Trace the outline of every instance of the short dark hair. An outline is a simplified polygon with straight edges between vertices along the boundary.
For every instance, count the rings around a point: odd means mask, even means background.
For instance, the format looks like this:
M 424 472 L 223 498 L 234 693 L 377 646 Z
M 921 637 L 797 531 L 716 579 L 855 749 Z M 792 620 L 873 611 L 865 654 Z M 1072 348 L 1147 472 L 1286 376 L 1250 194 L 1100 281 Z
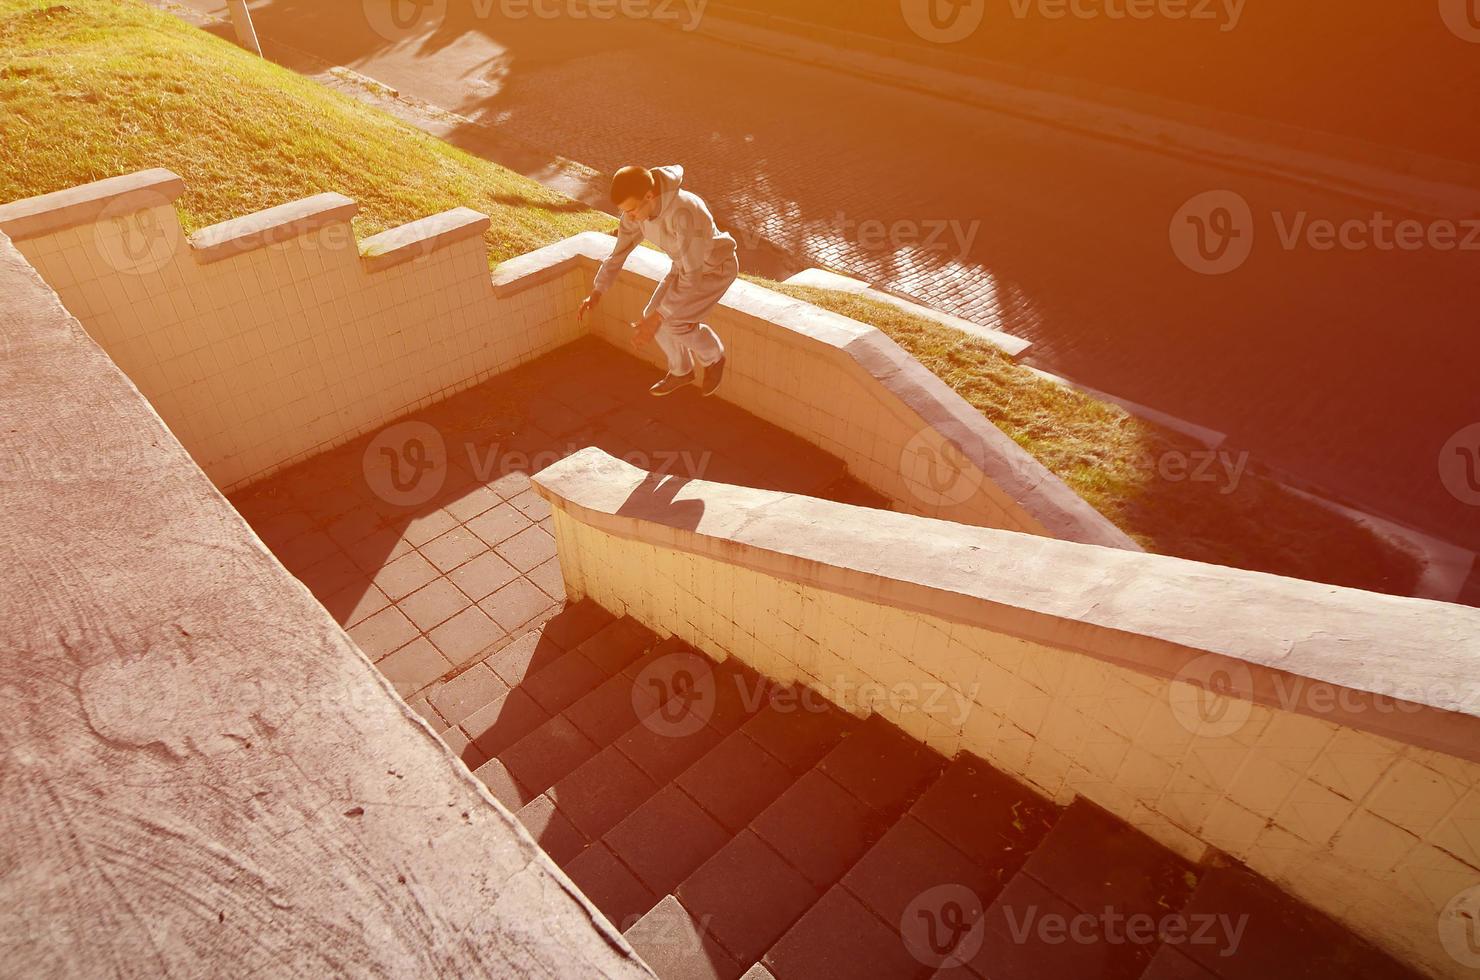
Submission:
M 655 182 L 651 172 L 645 168 L 634 166 L 626 166 L 617 171 L 613 178 L 611 188 L 611 203 L 618 205 L 631 198 L 643 198 L 655 188 Z

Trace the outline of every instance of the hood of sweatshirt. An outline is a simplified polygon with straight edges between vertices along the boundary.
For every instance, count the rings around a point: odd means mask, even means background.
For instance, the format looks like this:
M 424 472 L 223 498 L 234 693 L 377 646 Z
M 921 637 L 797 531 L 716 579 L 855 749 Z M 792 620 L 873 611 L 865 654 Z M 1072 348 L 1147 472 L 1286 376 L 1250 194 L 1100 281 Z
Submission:
M 660 215 L 668 209 L 676 198 L 683 182 L 684 170 L 681 165 L 671 165 L 663 167 L 652 168 L 655 185 L 659 195 L 659 211 Z

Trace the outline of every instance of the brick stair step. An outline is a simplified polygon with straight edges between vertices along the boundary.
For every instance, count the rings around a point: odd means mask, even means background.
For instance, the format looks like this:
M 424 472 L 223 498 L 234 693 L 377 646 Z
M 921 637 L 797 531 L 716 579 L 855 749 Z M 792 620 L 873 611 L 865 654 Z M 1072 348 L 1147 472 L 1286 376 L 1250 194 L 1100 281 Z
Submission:
M 537 673 L 523 681 L 519 687 L 551 715 L 558 714 L 581 698 L 607 679 L 609 675 L 589 659 L 578 649 L 564 654 L 546 665 Z
M 1068 806 L 1025 862 L 1021 870 L 1073 906 L 1086 911 L 1112 909 L 1117 916 L 1146 916 L 1155 922 L 1184 908 L 1198 880 L 1194 865 L 1098 806 L 1080 798 Z M 1126 944 L 1137 952 L 1143 969 L 1155 952 L 1155 941 Z
M 662 980 L 738 980 L 743 968 L 715 942 L 673 896 L 667 895 L 636 923 L 624 932 L 624 936 L 638 954 Z
M 934 967 L 945 967 L 954 955 L 956 944 L 974 928 L 978 934 L 985 907 L 1000 893 L 1003 885 L 994 872 L 983 868 L 908 813 L 848 871 L 840 884 L 899 936 L 901 943 L 920 961 Z
M 649 890 L 658 895 L 668 894 L 728 840 L 727 832 L 675 786 L 666 785 L 605 834 L 602 839 L 615 856 L 622 861 Z
M 682 882 L 675 893 L 681 903 L 737 962 L 756 962 L 816 900 L 821 892 L 750 829 L 738 833 Z
M 490 760 L 549 719 L 550 715 L 522 690 L 514 689 L 480 708 L 463 720 L 461 728 L 486 759 Z
M 1141 975 L 1139 980 L 1218 980 L 1216 975 L 1190 960 L 1173 945 L 1163 944 Z
M 660 787 L 615 747 L 608 746 L 556 783 L 548 794 L 562 809 L 577 828 L 591 840 L 598 839 L 654 794 Z
M 960 753 L 912 806 L 909 812 L 985 870 L 995 872 L 1002 883 L 1011 879 L 1059 817 L 1058 808 L 1032 790 L 969 753 Z
M 719 743 L 675 779 L 677 785 L 732 834 L 738 833 L 795 781 L 793 773 L 762 749 L 742 731 L 737 730 L 724 737 Z
M 774 696 L 740 727 L 745 734 L 798 775 L 810 769 L 856 725 L 855 719 L 836 708 L 819 695 L 805 688 L 793 688 Z
M 565 609 L 543 625 L 541 632 L 545 637 L 565 650 L 573 650 L 600 629 L 616 621 L 617 617 L 591 600 L 587 599 L 567 605 Z
M 650 651 L 662 645 L 651 630 L 629 617 L 623 617 L 606 625 L 586 639 L 575 648 L 601 669 L 605 676 L 615 675 Z
M 518 687 L 570 652 L 551 639 L 543 630 L 532 630 L 520 636 L 489 657 L 483 662 L 510 688 Z
M 1075 941 L 1066 929 L 1073 925 L 1098 931 L 1100 909 L 1088 912 L 1071 905 L 1026 874 L 1020 873 L 1013 877 L 984 914 L 985 927 L 980 934 L 980 948 L 965 963 L 970 972 L 985 980 L 1039 980 L 1046 977 L 1093 977 L 1099 980 L 1132 980 L 1142 972 L 1145 963 L 1128 944 Z M 959 947 L 962 958 L 974 941 L 968 937 Z
M 947 761 L 942 755 L 924 746 L 876 713 L 846 735 L 818 764 L 823 773 L 875 810 L 885 811 L 902 808 L 917 797 L 942 771 Z
M 498 760 L 517 783 L 527 802 L 555 785 L 557 781 L 597 754 L 601 748 L 584 735 L 562 714 L 549 719 L 499 754 Z
M 778 980 L 911 980 L 929 975 L 931 967 L 913 956 L 900 941 L 895 931 L 880 920 L 845 889 L 835 885 L 765 954 L 762 962 Z
M 1241 866 L 1228 863 L 1204 868 L 1198 886 L 1182 910 L 1186 921 L 1199 927 L 1209 922 L 1208 941 L 1179 943 L 1176 951 L 1224 980 L 1291 980 L 1297 977 L 1346 977 L 1373 980 L 1414 980 L 1421 975 L 1388 956 L 1332 919 L 1291 896 L 1266 879 Z M 1229 936 L 1239 924 L 1243 927 L 1234 955 L 1220 955 L 1232 946 Z
M 584 850 L 589 843 L 588 837 L 576 827 L 547 793 L 532 800 L 516 812 L 516 816 L 535 840 L 557 865 L 563 866 Z
M 816 768 L 805 773 L 750 823 L 751 829 L 820 890 L 835 883 L 882 835 L 890 822 L 888 817 L 862 803 Z
M 658 902 L 658 896 L 638 879 L 613 853 L 605 843 L 597 840 L 567 864 L 564 869 L 573 882 L 592 903 L 621 931 L 634 924 Z

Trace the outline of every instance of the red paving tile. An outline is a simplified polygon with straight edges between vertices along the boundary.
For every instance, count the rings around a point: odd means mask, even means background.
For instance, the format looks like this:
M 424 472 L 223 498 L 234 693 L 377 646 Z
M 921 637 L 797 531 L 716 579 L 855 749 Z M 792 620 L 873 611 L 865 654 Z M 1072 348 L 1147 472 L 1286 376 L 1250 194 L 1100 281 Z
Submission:
M 528 579 L 520 577 L 514 580 L 479 603 L 479 607 L 503 629 L 507 632 L 512 632 L 529 621 L 555 602 L 550 595 Z
M 572 649 L 612 617 L 588 602 L 557 612 L 567 596 L 551 529 L 550 507 L 530 485 L 530 472 L 588 444 L 657 464 L 669 459 L 711 460 L 730 456 L 734 473 L 767 470 L 765 480 L 788 482 L 787 467 L 749 458 L 758 447 L 793 446 L 795 438 L 721 401 L 686 398 L 662 405 L 645 393 L 652 369 L 631 356 L 598 340 L 588 338 L 413 415 L 436 426 L 447 436 L 449 462 L 444 485 L 433 501 L 410 510 L 376 496 L 364 479 L 363 455 L 374 433 L 280 472 L 232 497 L 264 542 L 308 586 L 372 659 L 382 659 L 421 639 L 391 664 L 402 687 L 426 676 L 434 685 L 427 642 L 454 668 L 509 645 L 517 632 L 542 625 L 549 642 Z M 788 491 L 819 493 L 815 473 L 827 473 L 831 484 L 844 472 L 840 462 L 816 449 L 806 466 L 795 465 Z M 451 696 L 439 688 L 404 692 L 434 709 Z M 672 765 L 693 760 L 671 751 L 649 753 L 654 764 Z M 494 699 L 486 698 L 477 705 L 458 704 L 453 713 L 474 711 Z M 513 670 L 515 653 L 496 662 Z
M 519 572 L 493 552 L 488 551 L 450 572 L 449 577 L 465 594 L 475 601 L 480 601 L 518 577 Z
M 398 608 L 391 606 L 369 617 L 348 631 L 350 636 L 370 659 L 379 660 L 417 637 L 416 627 Z
M 507 693 L 508 687 L 486 664 L 478 663 L 458 674 L 440 686 L 430 694 L 429 701 L 442 717 L 450 723 L 460 723 L 472 713 Z
M 679 886 L 677 896 L 687 909 L 700 920 L 735 959 L 754 963 L 816 900 L 819 892 L 800 874 L 751 831 L 744 831 L 727 843 Z
M 504 502 L 479 515 L 468 522 L 466 526 L 476 534 L 490 546 L 496 546 L 529 526 L 532 522 L 510 503 Z
M 476 607 L 469 607 L 430 631 L 428 636 L 450 661 L 456 664 L 464 663 L 505 636 L 505 632 Z
M 397 606 L 421 631 L 426 632 L 443 623 L 471 605 L 472 601 L 445 578 L 438 578 L 400 601 Z
M 696 921 L 673 896 L 667 896 L 623 934 L 638 954 L 663 980 L 736 980 L 744 969 L 733 959 L 704 931 L 702 921 Z
M 605 844 L 598 842 L 591 845 L 565 867 L 570 878 L 601 912 L 619 929 L 624 929 L 636 923 L 657 901 L 656 895 L 638 880 L 627 867 L 620 862 Z
M 425 637 L 419 637 L 382 659 L 377 663 L 381 671 L 403 697 L 422 689 L 452 669 L 452 665 Z
M 497 553 L 522 573 L 526 573 L 556 555 L 555 541 L 550 534 L 538 526 L 530 526 L 502 542 L 494 548 Z
M 418 551 L 444 574 L 467 562 L 487 550 L 487 544 L 475 534 L 462 525 L 421 546 Z
M 670 785 L 663 788 L 605 835 L 603 840 L 645 886 L 658 894 L 669 894 L 700 865 L 723 846 L 727 839 L 726 832 L 678 789 Z

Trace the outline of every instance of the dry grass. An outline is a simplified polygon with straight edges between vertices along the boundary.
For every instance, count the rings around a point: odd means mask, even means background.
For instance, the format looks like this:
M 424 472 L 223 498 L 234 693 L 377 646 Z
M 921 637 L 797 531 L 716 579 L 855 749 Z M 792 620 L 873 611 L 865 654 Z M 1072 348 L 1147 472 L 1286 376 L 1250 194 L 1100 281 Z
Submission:
M 1109 519 L 1153 552 L 1379 591 L 1408 593 L 1421 570 L 1416 559 L 1346 518 L 1242 467 L 1232 450 L 1213 460 L 1194 480 L 1208 454 L 1199 443 L 1131 415 L 1118 407 L 1041 379 L 987 343 L 875 300 L 824 289 L 770 284 L 784 293 L 880 328 Z
M 487 237 L 493 263 L 579 232 L 611 225 L 611 219 L 513 172 L 463 152 L 396 119 L 132 0 L 0 0 L 0 202 L 152 167 L 166 167 L 184 177 L 188 190 L 178 203 L 187 231 L 316 193 L 336 190 L 360 202 L 355 228 L 361 237 L 462 204 L 488 214 L 494 219 Z

